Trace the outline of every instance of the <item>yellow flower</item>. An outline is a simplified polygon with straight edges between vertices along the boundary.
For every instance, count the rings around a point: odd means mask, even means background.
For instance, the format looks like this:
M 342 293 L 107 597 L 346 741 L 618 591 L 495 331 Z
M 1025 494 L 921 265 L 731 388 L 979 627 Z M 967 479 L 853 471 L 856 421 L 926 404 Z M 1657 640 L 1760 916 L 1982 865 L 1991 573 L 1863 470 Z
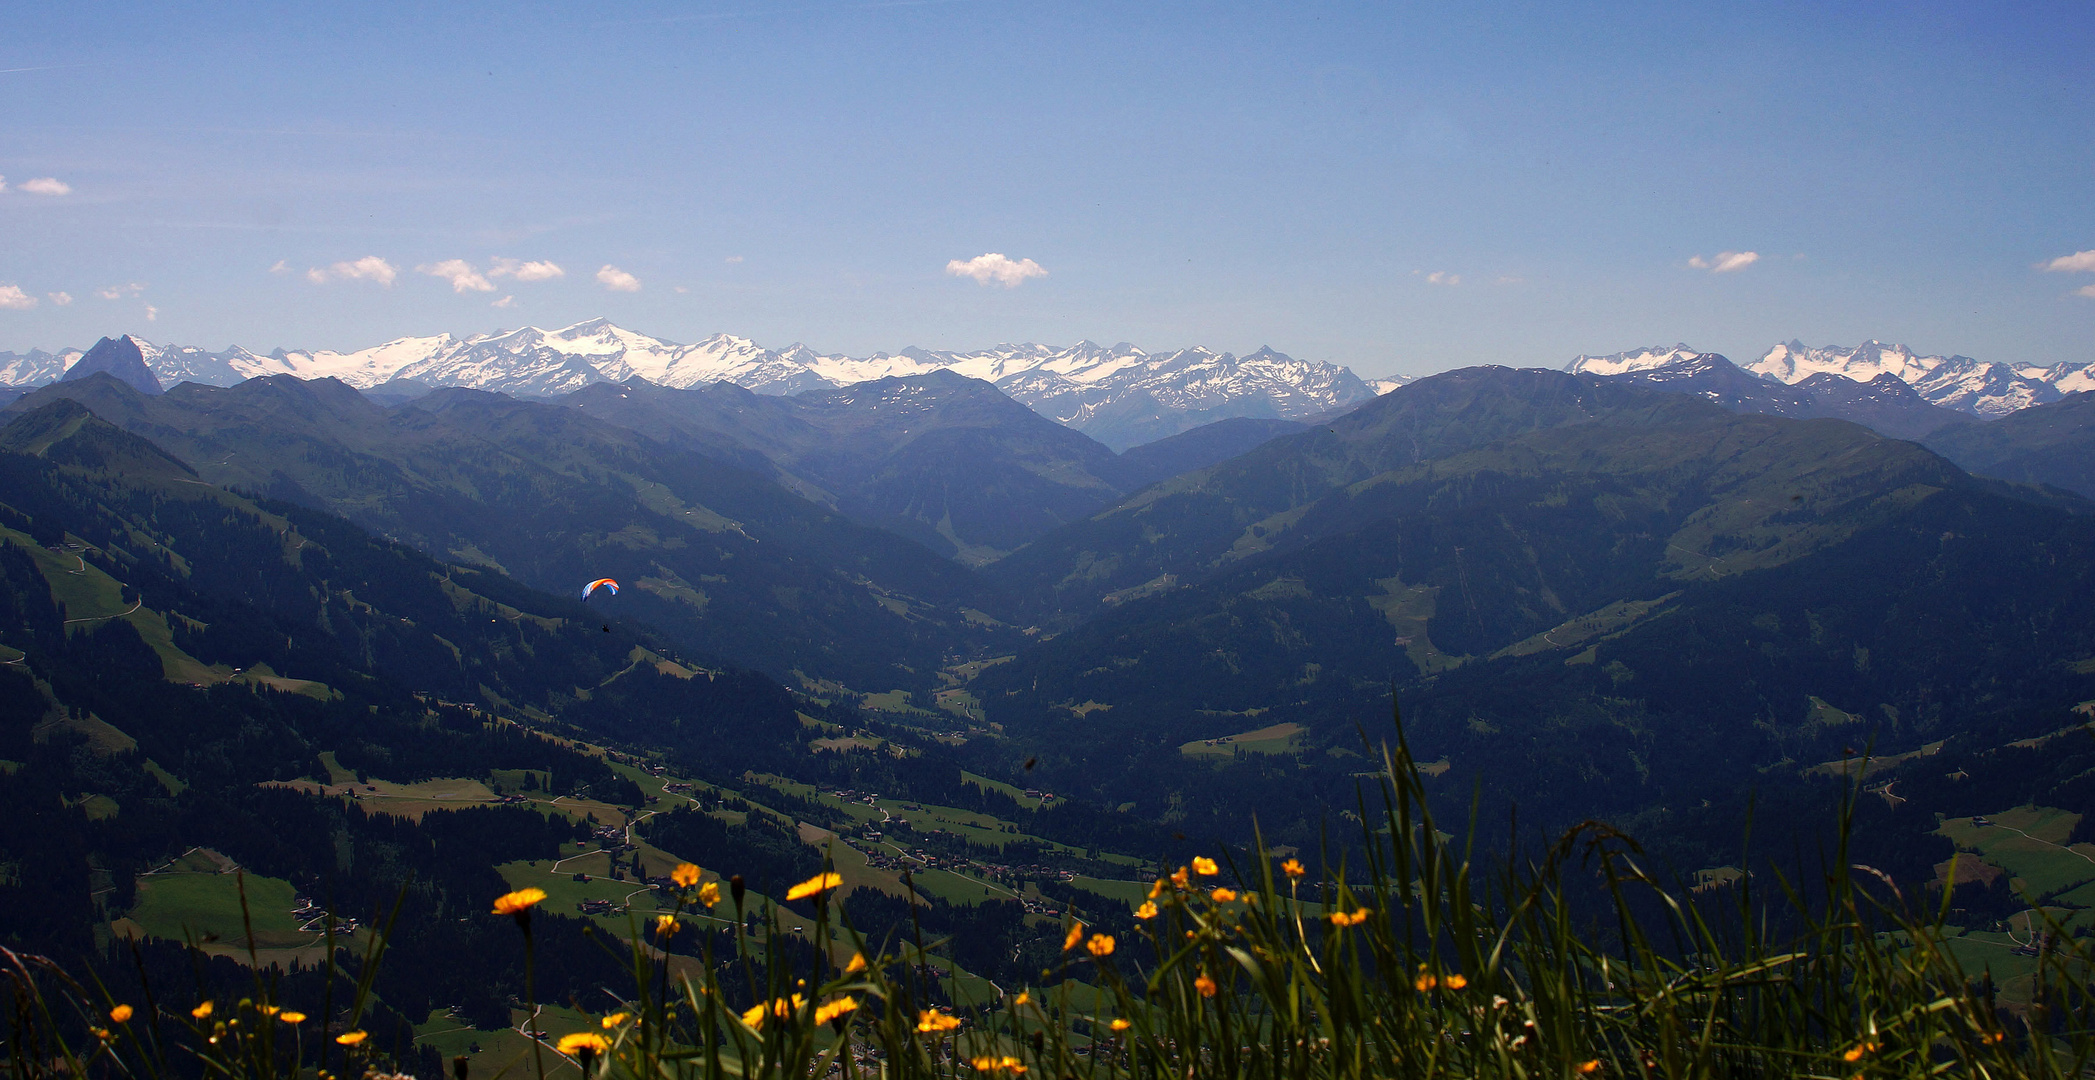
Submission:
M 814 1015 L 815 1024 L 823 1024 L 856 1010 L 859 1006 L 855 999 L 845 996 L 818 1007 Z
M 1094 934 L 1086 945 L 1087 951 L 1094 957 L 1102 958 L 1111 955 L 1115 949 L 1116 943 L 1114 938 L 1105 934 Z
M 1153 900 L 1163 895 L 1167 888 L 1168 879 L 1161 877 L 1154 881 L 1147 898 Z
M 1015 1007 L 1026 1005 L 1031 1002 L 1030 993 L 1022 990 L 1019 994 L 1014 997 L 1011 1004 Z
M 1182 890 L 1189 887 L 1188 868 L 1182 867 L 1169 876 L 1171 883 L 1177 888 Z
M 278 1015 L 278 1019 L 286 1023 L 294 1025 L 301 1023 L 308 1017 L 301 1012 L 287 1010 L 282 1012 Z
M 108 1029 L 96 1026 L 89 1029 L 92 1034 L 102 1041 L 110 1041 L 113 1037 L 111 1032 Z
M 1214 997 L 1219 988 L 1216 982 L 1206 973 L 1202 972 L 1197 977 L 1194 984 L 1199 994 L 1204 997 Z
M 199 1020 L 208 1019 L 214 1012 L 214 1003 L 207 1000 L 191 1010 L 192 1017 Z
M 1237 894 L 1235 890 L 1225 887 L 1216 887 L 1211 894 L 1212 900 L 1217 903 L 1227 903 L 1237 900 Z
M 772 1015 L 784 1019 L 789 1017 L 806 1003 L 803 995 L 793 994 L 790 1000 L 783 998 L 775 999 L 767 1005 L 759 1004 L 746 1011 L 742 1015 L 743 1022 L 753 1028 L 761 1028 L 765 1015 Z
M 1292 879 L 1300 879 L 1306 875 L 1306 871 L 1302 864 L 1297 859 L 1289 858 L 1282 864 L 1281 869 L 1286 876 Z
M 842 876 L 834 872 L 824 872 L 792 887 L 786 894 L 786 901 L 794 901 L 821 894 L 842 884 Z
M 1872 1042 L 1864 1042 L 1847 1051 L 1842 1055 L 1845 1062 L 1852 1063 L 1857 1062 L 1863 1057 L 1879 1049 L 1879 1044 Z
M 338 1044 L 346 1046 L 356 1046 L 367 1039 L 367 1033 L 361 1030 L 353 1030 L 337 1036 L 335 1040 Z
M 600 1034 L 585 1031 L 573 1033 L 563 1036 L 558 1042 L 556 1048 L 560 1054 L 569 1055 L 581 1053 L 600 1054 L 609 1049 L 609 1042 Z
M 1003 1072 L 1015 1075 L 1022 1074 L 1028 1070 L 1017 1057 L 1007 1056 L 1000 1058 L 989 1056 L 971 1058 L 970 1064 L 976 1070 L 982 1072 Z
M 600 1022 L 602 1027 L 607 1030 L 617 1027 L 628 1019 L 629 1014 L 621 1011 L 603 1017 Z
M 698 894 L 698 901 L 709 908 L 718 904 L 720 900 L 720 894 L 717 882 L 707 882 L 700 887 Z
M 848 974 L 853 974 L 865 970 L 868 965 L 866 960 L 862 954 L 855 953 L 844 970 Z
M 1067 933 L 1062 948 L 1065 952 L 1074 948 L 1082 939 L 1084 935 L 1084 925 L 1078 921 L 1072 923 Z
M 1138 920 L 1147 920 L 1155 917 L 1158 913 L 1158 909 L 1153 901 L 1147 901 L 1133 913 Z
M 120 1024 L 128 1022 L 134 1014 L 134 1008 L 128 1004 L 119 1004 L 109 1011 L 109 1017 L 111 1021 Z
M 961 1021 L 955 1017 L 937 1010 L 925 1010 L 920 1013 L 920 1018 L 916 1028 L 919 1033 L 933 1034 L 953 1030 L 961 1026 Z
M 701 876 L 701 869 L 694 864 L 686 862 L 675 867 L 670 876 L 673 883 L 680 887 L 689 888 L 698 884 Z
M 255 1007 L 263 1016 L 276 1016 L 280 1010 L 279 1006 L 271 1005 L 260 1005 Z
M 1590 1074 L 1597 1071 L 1601 1065 L 1600 1059 L 1593 1059 L 1577 1065 L 1577 1071 L 1582 1074 Z
M 669 914 L 663 914 L 658 916 L 655 922 L 655 930 L 658 937 L 666 938 L 672 936 L 680 930 L 680 925 L 674 916 Z
M 1124 1018 L 1116 1018 L 1110 1023 L 1111 1030 L 1116 1032 L 1123 1031 L 1131 1027 L 1132 1023 L 1128 1020 Z
M 1214 876 L 1219 874 L 1219 865 L 1213 860 L 1206 857 L 1195 857 L 1192 861 L 1192 869 L 1197 873 L 1203 876 Z
M 1467 986 L 1467 977 L 1459 973 L 1448 975 L 1444 981 L 1444 985 L 1451 990 L 1460 990 Z
M 519 915 L 527 912 L 532 907 L 545 900 L 547 895 L 544 890 L 534 887 L 530 887 L 505 894 L 497 898 L 494 902 L 492 913 L 499 915 Z
M 1417 980 L 1415 986 L 1419 992 L 1427 992 L 1435 988 L 1438 982 L 1436 976 L 1429 974 L 1423 974 Z

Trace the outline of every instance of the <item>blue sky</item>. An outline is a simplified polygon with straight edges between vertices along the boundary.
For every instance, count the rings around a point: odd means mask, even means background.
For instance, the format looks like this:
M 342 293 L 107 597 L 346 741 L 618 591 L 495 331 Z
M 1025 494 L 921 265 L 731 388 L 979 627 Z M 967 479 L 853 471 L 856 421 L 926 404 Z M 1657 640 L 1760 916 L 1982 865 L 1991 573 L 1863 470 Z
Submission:
M 2095 273 L 2039 268 L 2095 246 L 2095 15 L 2086 4 L 1653 5 L 1173 5 L 701 0 L 680 5 L 15 5 L 0 50 L 0 350 L 83 344 L 114 332 L 216 347 L 360 348 L 397 336 L 567 323 L 598 315 L 676 341 L 720 331 L 850 353 L 1030 340 L 1280 350 L 1378 375 L 1486 363 L 1559 365 L 1575 354 L 1678 341 L 1745 359 L 1780 339 L 1847 345 L 1872 337 L 1997 361 L 2095 361 Z M 1008 287 L 947 272 L 987 252 L 1045 269 Z

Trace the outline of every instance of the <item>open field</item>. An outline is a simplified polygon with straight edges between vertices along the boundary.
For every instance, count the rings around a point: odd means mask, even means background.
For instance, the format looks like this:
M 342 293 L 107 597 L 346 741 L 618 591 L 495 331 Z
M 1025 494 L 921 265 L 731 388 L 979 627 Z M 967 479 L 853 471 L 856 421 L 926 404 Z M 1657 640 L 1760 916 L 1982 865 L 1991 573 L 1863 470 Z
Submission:
M 1301 724 L 1283 723 L 1214 739 L 1189 741 L 1180 746 L 1180 754 L 1190 758 L 1228 758 L 1239 752 L 1269 754 L 1288 754 L 1299 748 L 1299 736 L 1305 730 Z
M 240 894 L 241 878 L 233 873 L 187 871 L 141 875 L 138 881 L 138 898 L 127 919 L 147 935 L 174 940 L 212 937 L 244 949 L 245 941 Z M 295 890 L 288 880 L 248 875 L 244 880 L 257 948 L 300 948 L 313 944 L 318 935 L 301 930 L 292 912 L 296 905 Z
M 1945 819 L 1938 831 L 1962 849 L 1976 851 L 2014 876 L 2010 885 L 2039 899 L 2051 899 L 2095 880 L 2095 846 L 2084 843 L 2064 846 L 2081 815 L 2055 808 L 2028 805 L 1978 817 Z
M 1586 614 L 1575 617 L 1551 629 L 1501 649 L 1491 657 L 1524 656 L 1555 649 L 1585 646 L 1625 630 L 1680 595 L 1677 591 L 1653 599 L 1618 601 Z
M 528 1010 L 514 1009 L 510 1028 L 492 1031 L 473 1029 L 441 1012 L 432 1012 L 426 1022 L 416 1027 L 416 1042 L 436 1049 L 446 1060 L 463 1055 L 469 1059 L 471 1075 L 489 1080 L 505 1076 L 519 1079 L 537 1076 L 529 1038 L 522 1033 Z M 553 1046 L 561 1036 L 578 1031 L 598 1029 L 596 1019 L 571 1008 L 549 1005 L 541 1006 L 536 1028 L 546 1034 L 543 1056 L 546 1077 L 561 1080 L 581 1080 L 581 1072 L 573 1061 L 557 1053 Z

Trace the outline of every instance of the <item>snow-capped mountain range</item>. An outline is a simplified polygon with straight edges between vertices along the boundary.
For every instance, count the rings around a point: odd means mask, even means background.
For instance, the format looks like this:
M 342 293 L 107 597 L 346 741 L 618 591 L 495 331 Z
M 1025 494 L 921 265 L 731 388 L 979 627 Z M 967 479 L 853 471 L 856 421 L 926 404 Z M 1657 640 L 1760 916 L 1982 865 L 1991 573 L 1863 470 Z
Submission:
M 2095 366 L 2065 362 L 2047 367 L 1979 361 L 1965 356 L 1922 356 L 1903 346 L 1872 340 L 1854 348 L 1808 347 L 1794 340 L 1774 346 L 1756 360 L 1740 365 L 1743 370 L 1775 382 L 1796 386 L 1824 373 L 1867 384 L 1886 374 L 1905 383 L 1931 404 L 1990 419 L 2095 387 Z M 1649 347 L 1603 356 L 1580 355 L 1566 366 L 1569 371 L 1608 376 L 1658 369 L 1711 356 L 1679 343 L 1670 347 Z
M 987 381 L 1051 419 L 1089 434 L 1117 450 L 1218 419 L 1237 416 L 1294 418 L 1318 415 L 1376 396 L 1406 380 L 1363 381 L 1342 365 L 1293 358 L 1266 348 L 1242 357 L 1198 347 L 1153 355 L 1126 343 L 1106 347 L 1083 341 L 1065 348 L 1022 343 L 966 353 L 912 349 L 860 358 L 821 354 L 799 343 L 776 351 L 724 333 L 685 345 L 636 333 L 598 319 L 551 331 L 532 327 L 483 335 L 403 338 L 357 352 L 277 350 L 264 356 L 236 346 L 220 352 L 137 341 L 149 368 L 166 387 L 185 381 L 227 386 L 260 375 L 290 374 L 304 378 L 334 377 L 364 390 L 392 383 L 468 387 L 525 396 L 560 396 L 597 382 L 639 378 L 674 389 L 726 381 L 764 394 L 792 394 L 944 369 Z M 81 351 L 58 352 L 0 353 L 0 385 L 28 386 L 57 380 Z

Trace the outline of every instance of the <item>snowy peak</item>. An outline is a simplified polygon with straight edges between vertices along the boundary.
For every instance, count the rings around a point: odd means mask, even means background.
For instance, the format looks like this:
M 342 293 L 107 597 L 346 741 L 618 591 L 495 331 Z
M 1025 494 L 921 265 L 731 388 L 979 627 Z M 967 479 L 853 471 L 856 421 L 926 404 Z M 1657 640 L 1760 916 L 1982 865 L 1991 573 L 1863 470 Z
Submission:
M 1581 355 L 1573 359 L 1565 368 L 1568 372 L 1607 376 L 1612 376 L 1667 367 L 1685 360 L 1716 355 L 1700 353 L 1683 343 L 1668 347 L 1658 346 L 1635 349 L 1603 356 Z
M 1955 362 L 1976 363 L 1964 357 L 1919 356 L 1905 346 L 1872 340 L 1849 350 L 1837 347 L 1812 348 L 1794 340 L 1773 347 L 1759 359 L 1744 365 L 1746 371 L 1793 385 L 1815 374 L 1829 373 L 1866 383 L 1881 374 L 1891 374 L 1910 385 L 1943 363 Z
M 1991 419 L 2080 390 L 2095 388 L 2087 364 L 2071 364 L 2019 368 L 2000 362 L 1985 362 L 1961 355 L 1920 355 L 1903 344 L 1888 344 L 1874 339 L 1854 348 L 1809 347 L 1795 340 L 1777 345 L 1744 369 L 1764 378 L 1799 385 L 1816 378 L 1836 376 L 1875 386 L 1888 377 L 1907 385 L 1928 403 Z
M 1036 411 L 1118 449 L 1233 416 L 1292 418 L 1324 414 L 1379 394 L 1340 364 L 1296 359 L 1265 346 L 1241 359 L 1200 346 L 1155 355 L 1123 341 L 1108 347 L 1086 340 L 1065 347 L 1029 342 L 964 352 L 911 348 L 861 357 L 822 354 L 800 343 L 773 350 L 745 338 L 720 333 L 688 345 L 633 332 L 599 318 L 552 330 L 530 326 L 461 338 L 449 334 L 402 338 L 356 352 L 277 350 L 265 356 L 235 346 L 216 353 L 193 347 L 138 345 L 146 367 L 168 385 L 182 380 L 224 386 L 267 374 L 336 379 L 363 390 L 393 382 L 460 387 L 529 396 L 560 396 L 600 382 L 624 383 L 635 378 L 672 389 L 726 383 L 764 394 L 790 395 L 943 371 L 987 382 Z M 0 382 L 34 386 L 58 378 L 71 356 L 0 354 Z

